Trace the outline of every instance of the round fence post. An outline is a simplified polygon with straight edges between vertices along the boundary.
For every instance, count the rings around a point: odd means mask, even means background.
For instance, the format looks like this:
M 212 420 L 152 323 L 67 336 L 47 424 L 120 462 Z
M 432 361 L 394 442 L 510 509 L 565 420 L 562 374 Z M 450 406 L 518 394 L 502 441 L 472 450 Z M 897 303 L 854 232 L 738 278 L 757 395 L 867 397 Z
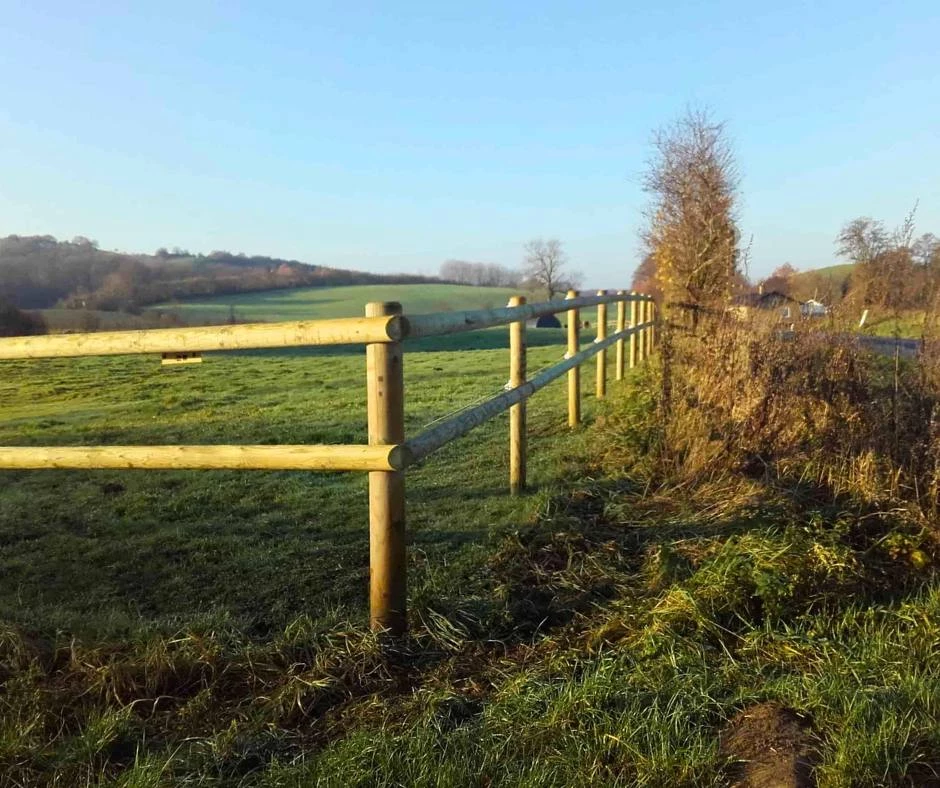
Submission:
M 510 493 L 516 495 L 525 489 L 527 468 L 526 401 L 522 401 L 510 407 Z M 510 324 L 510 388 L 516 388 L 523 385 L 526 380 L 527 352 L 526 341 L 526 324 L 524 319 Z M 524 305 L 527 300 L 522 296 L 512 296 L 507 306 L 512 307 Z
M 575 427 L 579 425 L 581 420 L 580 393 L 580 368 L 576 366 L 568 372 L 568 419 L 569 427 Z M 568 309 L 567 316 L 567 357 L 575 356 L 579 351 L 579 338 L 580 320 L 579 309 Z M 572 289 L 567 292 L 566 299 L 574 299 L 578 297 L 578 291 Z
M 606 349 L 598 351 L 596 365 L 596 395 L 597 399 L 603 399 L 606 395 L 606 368 L 607 362 Z M 597 305 L 597 340 L 600 341 L 607 338 L 607 304 L 602 304 Z M 597 293 L 598 296 L 606 296 L 608 291 L 600 289 Z
M 370 615 L 372 629 L 402 635 L 406 628 L 405 488 L 403 471 L 375 471 L 369 473 L 370 542 Z M 403 350 L 400 342 L 372 343 L 366 346 L 367 370 L 368 429 L 369 445 L 404 443 L 404 413 Z M 366 316 L 371 317 L 402 314 L 402 306 L 396 302 L 373 302 L 366 305 Z
M 633 332 L 629 339 L 629 365 L 631 369 L 635 368 L 639 362 L 638 353 L 639 344 L 637 332 Z M 631 296 L 630 309 L 631 315 L 630 319 L 631 323 L 631 327 L 635 328 L 638 324 L 638 318 L 639 312 L 636 291 L 631 291 Z
M 652 348 L 651 344 L 652 332 L 651 328 L 648 324 L 647 327 L 643 332 L 644 338 L 643 356 L 645 361 L 649 358 Z M 650 324 L 652 315 L 652 306 L 651 302 L 648 298 L 644 302 L 644 323 Z
M 651 354 L 655 350 L 656 342 L 657 307 L 655 300 L 651 300 L 650 305 L 650 319 L 652 323 L 650 330 L 650 350 Z
M 624 377 L 625 363 L 625 340 L 621 337 L 616 344 L 615 380 L 622 381 Z M 624 331 L 626 327 L 626 302 L 622 299 L 625 295 L 625 291 L 619 289 L 616 294 L 621 298 L 617 302 L 617 313 L 616 330 L 618 333 Z

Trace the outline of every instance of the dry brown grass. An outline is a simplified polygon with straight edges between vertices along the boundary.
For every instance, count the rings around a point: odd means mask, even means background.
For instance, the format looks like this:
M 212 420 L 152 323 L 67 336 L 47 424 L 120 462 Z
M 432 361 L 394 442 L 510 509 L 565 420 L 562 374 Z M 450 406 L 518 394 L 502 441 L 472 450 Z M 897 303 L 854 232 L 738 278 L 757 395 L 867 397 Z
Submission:
M 659 380 L 662 440 L 658 457 L 662 477 L 696 486 L 735 474 L 781 481 L 808 489 L 821 488 L 833 499 L 848 495 L 871 505 L 904 507 L 931 519 L 936 515 L 940 465 L 940 355 L 932 342 L 918 359 L 887 358 L 862 350 L 851 341 L 814 328 L 782 331 L 778 325 L 711 316 L 703 318 L 696 333 L 672 331 L 666 340 Z

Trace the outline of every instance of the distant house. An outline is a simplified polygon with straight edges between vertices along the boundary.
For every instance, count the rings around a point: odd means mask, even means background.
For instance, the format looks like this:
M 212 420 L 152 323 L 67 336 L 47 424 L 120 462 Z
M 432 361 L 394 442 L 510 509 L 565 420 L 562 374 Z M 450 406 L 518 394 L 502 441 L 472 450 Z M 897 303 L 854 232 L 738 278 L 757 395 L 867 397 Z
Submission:
M 765 293 L 761 292 L 753 292 L 742 294 L 734 299 L 735 306 L 741 306 L 764 309 L 776 309 L 790 304 L 795 305 L 798 303 L 795 299 L 779 291 L 773 290 Z
M 824 304 L 814 299 L 803 302 L 797 300 L 779 291 L 773 290 L 765 293 L 760 290 L 747 293 L 735 297 L 731 311 L 740 318 L 744 318 L 753 310 L 767 311 L 778 310 L 781 319 L 790 320 L 798 316 L 806 318 L 822 317 L 828 315 L 829 309 Z
M 782 319 L 790 319 L 799 303 L 797 300 L 779 291 L 774 290 L 764 293 L 761 289 L 756 292 L 745 293 L 735 297 L 733 301 L 732 312 L 742 318 L 746 317 L 751 310 L 759 310 L 764 311 L 779 310 Z
M 562 328 L 561 324 L 557 316 L 553 314 L 539 316 L 535 324 L 535 328 Z

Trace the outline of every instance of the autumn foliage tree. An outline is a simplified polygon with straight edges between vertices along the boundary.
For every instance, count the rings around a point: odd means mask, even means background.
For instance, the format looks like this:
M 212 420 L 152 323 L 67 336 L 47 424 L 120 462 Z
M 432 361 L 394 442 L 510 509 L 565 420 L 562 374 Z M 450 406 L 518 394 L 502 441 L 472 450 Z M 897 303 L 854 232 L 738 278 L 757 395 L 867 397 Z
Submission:
M 738 274 L 738 232 L 735 215 L 738 177 L 732 149 L 727 139 L 724 125 L 713 121 L 707 112 L 690 110 L 677 121 L 654 134 L 652 155 L 643 182 L 644 189 L 651 198 L 643 238 L 648 254 L 653 256 L 659 285 L 664 297 L 664 306 L 683 304 L 694 308 L 723 306 L 730 301 Z

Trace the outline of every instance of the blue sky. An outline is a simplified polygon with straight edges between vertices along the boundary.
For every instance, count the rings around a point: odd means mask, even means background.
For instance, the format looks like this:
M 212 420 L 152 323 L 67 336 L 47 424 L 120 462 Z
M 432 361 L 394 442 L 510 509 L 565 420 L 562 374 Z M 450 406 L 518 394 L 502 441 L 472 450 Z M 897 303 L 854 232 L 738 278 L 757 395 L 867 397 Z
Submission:
M 652 132 L 691 105 L 706 106 L 727 123 L 742 173 L 741 231 L 753 239 L 751 273 L 758 276 L 787 261 L 803 268 L 833 263 L 833 237 L 845 220 L 869 214 L 896 225 L 918 199 L 918 230 L 940 231 L 940 2 L 707 3 L 400 3 L 50 3 L 3 3 L 0 60 L 0 234 L 89 235 L 108 248 L 149 252 L 162 245 L 262 253 L 369 270 L 433 272 L 448 257 L 518 264 L 523 242 L 535 236 L 560 237 L 588 287 L 624 287 L 637 263 L 644 196 L 639 186 Z

